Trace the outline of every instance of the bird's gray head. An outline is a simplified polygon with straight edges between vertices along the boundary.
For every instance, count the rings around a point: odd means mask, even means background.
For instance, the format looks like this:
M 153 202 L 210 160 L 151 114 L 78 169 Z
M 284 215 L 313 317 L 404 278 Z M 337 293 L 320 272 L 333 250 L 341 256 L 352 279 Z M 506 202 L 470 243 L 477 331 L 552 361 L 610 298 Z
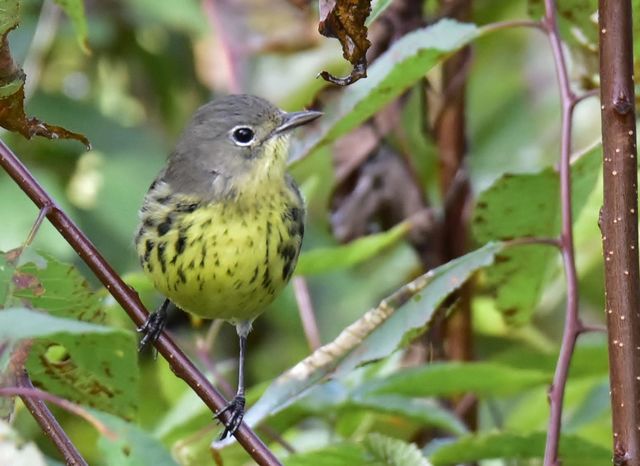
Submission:
M 164 178 L 176 191 L 201 193 L 224 194 L 225 190 L 235 190 L 251 176 L 252 182 L 259 182 L 263 177 L 284 176 L 288 146 L 287 142 L 289 130 L 314 120 L 320 116 L 320 112 L 308 111 L 288 113 L 281 110 L 266 100 L 259 97 L 248 95 L 230 95 L 207 103 L 198 109 L 185 129 L 169 159 Z

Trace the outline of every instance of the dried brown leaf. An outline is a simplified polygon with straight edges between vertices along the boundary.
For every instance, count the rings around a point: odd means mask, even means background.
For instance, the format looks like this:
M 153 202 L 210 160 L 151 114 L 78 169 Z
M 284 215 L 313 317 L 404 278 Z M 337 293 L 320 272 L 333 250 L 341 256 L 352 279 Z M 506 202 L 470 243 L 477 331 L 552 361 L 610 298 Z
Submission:
M 323 36 L 338 39 L 342 45 L 343 57 L 354 66 L 349 76 L 342 78 L 336 77 L 326 71 L 321 71 L 320 76 L 327 81 L 342 86 L 349 85 L 366 76 L 367 64 L 366 53 L 371 44 L 367 37 L 367 28 L 364 23 L 371 11 L 371 0 L 320 0 L 319 4 L 320 14 L 319 31 Z
M 89 141 L 84 135 L 72 132 L 59 126 L 51 125 L 33 117 L 27 117 L 24 108 L 24 86 L 26 79 L 24 72 L 14 62 L 10 51 L 7 36 L 12 27 L 3 33 L 0 43 L 0 125 L 9 131 L 18 132 L 29 140 L 34 136 L 41 136 L 51 139 L 74 139 L 80 141 L 90 150 L 91 145 Z

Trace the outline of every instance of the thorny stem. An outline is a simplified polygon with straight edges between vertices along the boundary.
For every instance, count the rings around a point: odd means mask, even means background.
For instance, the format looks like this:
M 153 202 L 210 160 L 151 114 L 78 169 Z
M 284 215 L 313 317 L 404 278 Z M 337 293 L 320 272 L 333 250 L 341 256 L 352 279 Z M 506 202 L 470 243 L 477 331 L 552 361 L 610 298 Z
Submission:
M 56 204 L 17 157 L 4 143 L 0 140 L 0 164 L 16 183 L 38 207 L 52 206 L 47 217 L 127 313 L 134 323 L 140 327 L 146 319 L 149 313 L 142 304 L 136 292 L 127 285 L 122 280 L 101 255 L 86 236 Z M 154 344 L 159 352 L 168 362 L 173 372 L 185 381 L 213 412 L 221 410 L 226 404 L 224 397 L 216 390 L 205 376 L 200 372 L 167 334 L 163 333 Z M 259 465 L 270 466 L 281 464 L 273 454 L 244 422 L 234 435 L 249 454 Z
M 321 346 L 321 341 L 309 290 L 306 279 L 303 277 L 294 277 L 293 282 L 293 288 L 299 311 L 301 323 L 311 351 L 314 351 Z
M 577 338 L 583 328 L 578 311 L 578 288 L 573 238 L 571 198 L 571 180 L 570 175 L 572 119 L 573 111 L 578 100 L 570 86 L 567 66 L 557 25 L 556 9 L 554 0 L 545 0 L 545 16 L 542 21 L 551 46 L 561 98 L 561 111 L 562 117 L 560 162 L 559 166 L 562 225 L 560 239 L 561 251 L 565 273 L 567 296 L 565 322 L 560 351 L 552 384 L 549 389 L 550 416 L 544 458 L 544 466 L 558 466 L 558 452 L 564 394 L 571 360 Z

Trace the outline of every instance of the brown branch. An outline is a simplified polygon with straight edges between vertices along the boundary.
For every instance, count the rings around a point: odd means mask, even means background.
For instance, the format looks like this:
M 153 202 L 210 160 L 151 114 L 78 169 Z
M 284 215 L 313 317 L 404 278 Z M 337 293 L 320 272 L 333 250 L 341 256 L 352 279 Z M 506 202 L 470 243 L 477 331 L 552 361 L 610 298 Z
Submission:
M 466 113 L 466 84 L 471 62 L 471 48 L 467 46 L 459 51 L 444 63 L 442 81 L 446 85 L 442 92 L 443 106 L 437 117 L 434 130 L 438 151 L 440 182 L 440 188 L 443 198 L 449 197 L 445 206 L 443 228 L 443 260 L 448 261 L 467 253 L 468 244 L 468 216 L 472 193 L 465 166 L 465 159 L 467 154 Z M 473 281 L 469 281 L 455 295 L 457 311 L 446 320 L 445 326 L 447 355 L 450 360 L 461 361 L 471 361 L 474 356 L 471 314 L 471 301 Z M 466 406 L 464 410 L 464 421 L 471 430 L 477 427 L 477 405 L 473 398 L 463 397 L 455 401 Z M 462 0 L 457 2 L 449 13 L 452 18 L 461 21 L 469 21 L 471 17 L 472 0 Z M 450 2 L 441 1 L 442 7 L 446 8 Z
M 611 397 L 613 428 L 613 465 L 640 466 L 640 385 L 640 359 L 637 352 L 640 347 L 640 280 L 638 268 L 637 163 L 634 84 L 633 79 L 632 7 L 630 0 L 599 0 L 601 110 L 603 149 L 604 206 L 601 211 L 600 223 L 605 261 L 605 300 L 608 337 Z
M 137 326 L 142 325 L 148 315 L 136 292 L 125 284 L 88 239 L 45 191 L 16 156 L 4 143 L 0 140 L 0 164 L 16 183 L 38 207 L 52 206 L 46 215 L 49 220 L 73 248 L 122 307 Z M 221 410 L 226 404 L 224 397 L 214 388 L 206 377 L 200 372 L 167 334 L 163 333 L 155 343 L 157 350 L 168 362 L 174 373 L 185 381 L 213 412 Z M 259 465 L 277 465 L 281 464 L 273 454 L 244 422 L 235 434 L 238 441 Z

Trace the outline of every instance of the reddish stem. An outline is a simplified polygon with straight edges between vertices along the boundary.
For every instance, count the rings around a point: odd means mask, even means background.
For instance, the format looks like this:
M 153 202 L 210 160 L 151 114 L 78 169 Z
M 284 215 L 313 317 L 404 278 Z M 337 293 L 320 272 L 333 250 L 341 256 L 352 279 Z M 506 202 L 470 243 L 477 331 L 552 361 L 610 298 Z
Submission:
M 63 458 L 65 464 L 72 466 L 87 466 L 87 463 L 72 442 L 49 409 L 43 400 L 43 395 L 50 395 L 34 388 L 27 374 L 23 373 L 18 379 L 19 388 L 13 389 L 15 395 L 19 395 L 22 401 L 46 435 L 52 442 Z M 50 397 L 49 401 L 57 404 L 66 409 L 70 407 L 66 404 L 57 401 L 66 401 L 53 397 L 57 399 L 54 402 Z M 81 416 L 96 427 L 99 425 L 92 421 L 100 422 L 91 416 L 91 420 L 85 416 Z M 3 389 L 6 390 L 12 390 L 11 386 Z M 80 414 L 76 411 L 71 411 L 75 414 Z M 88 414 L 85 410 L 81 410 L 85 413 Z M 16 392 L 17 389 L 21 393 Z
M 562 117 L 560 162 L 559 166 L 562 227 L 560 238 L 561 251 L 565 273 L 567 297 L 564 328 L 560 350 L 552 385 L 549 389 L 550 416 L 544 458 L 544 466 L 558 466 L 558 452 L 564 396 L 568 373 L 577 338 L 583 328 L 578 311 L 578 286 L 574 250 L 572 223 L 571 188 L 571 174 L 570 170 L 571 152 L 572 117 L 575 105 L 579 100 L 571 90 L 566 62 L 557 25 L 555 1 L 545 0 L 545 16 L 542 22 L 551 46 L 561 98 L 561 111 Z

